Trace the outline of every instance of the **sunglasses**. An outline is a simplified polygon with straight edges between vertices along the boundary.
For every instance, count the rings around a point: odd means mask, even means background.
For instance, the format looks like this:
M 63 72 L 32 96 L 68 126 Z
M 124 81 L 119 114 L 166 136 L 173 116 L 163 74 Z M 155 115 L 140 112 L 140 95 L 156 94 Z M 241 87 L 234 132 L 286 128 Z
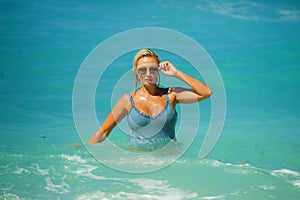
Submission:
M 149 69 L 150 73 L 150 74 L 154 74 L 158 73 L 158 67 L 148 67 L 150 68 L 145 67 L 141 67 L 137 69 L 139 74 L 143 74 L 142 75 L 146 74 L 148 69 Z

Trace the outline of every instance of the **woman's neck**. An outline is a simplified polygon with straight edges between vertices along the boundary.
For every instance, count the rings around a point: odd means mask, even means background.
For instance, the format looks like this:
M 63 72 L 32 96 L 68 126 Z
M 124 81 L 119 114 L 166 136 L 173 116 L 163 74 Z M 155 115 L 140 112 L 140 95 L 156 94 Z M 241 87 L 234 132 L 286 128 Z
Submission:
M 160 91 L 156 84 L 151 85 L 153 84 L 149 85 L 144 85 L 140 88 L 145 92 L 146 92 L 150 95 L 152 96 L 157 95 L 161 92 Z

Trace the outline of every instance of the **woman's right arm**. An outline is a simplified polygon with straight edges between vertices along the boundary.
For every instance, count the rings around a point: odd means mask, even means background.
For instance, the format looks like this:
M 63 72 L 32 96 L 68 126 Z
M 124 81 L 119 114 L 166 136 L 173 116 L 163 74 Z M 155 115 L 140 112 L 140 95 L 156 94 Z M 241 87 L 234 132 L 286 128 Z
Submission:
M 122 96 L 114 107 L 106 119 L 103 123 L 101 127 L 96 131 L 90 140 L 89 143 L 90 144 L 100 143 L 104 141 L 108 136 L 114 127 L 128 114 L 129 108 L 129 98 L 128 94 L 126 94 Z

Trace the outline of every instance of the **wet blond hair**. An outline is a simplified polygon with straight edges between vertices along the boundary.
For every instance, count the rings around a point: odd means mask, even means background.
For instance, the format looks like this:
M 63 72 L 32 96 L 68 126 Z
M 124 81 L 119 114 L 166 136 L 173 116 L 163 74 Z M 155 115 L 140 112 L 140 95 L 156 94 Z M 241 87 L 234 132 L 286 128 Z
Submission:
M 139 60 L 140 59 L 144 57 L 152 57 L 156 59 L 158 63 L 160 63 L 160 59 L 159 57 L 153 50 L 149 49 L 140 49 L 136 54 L 134 58 L 133 67 L 133 74 L 134 90 L 134 94 L 137 90 L 138 85 L 140 82 L 140 80 L 137 74 L 137 64 Z

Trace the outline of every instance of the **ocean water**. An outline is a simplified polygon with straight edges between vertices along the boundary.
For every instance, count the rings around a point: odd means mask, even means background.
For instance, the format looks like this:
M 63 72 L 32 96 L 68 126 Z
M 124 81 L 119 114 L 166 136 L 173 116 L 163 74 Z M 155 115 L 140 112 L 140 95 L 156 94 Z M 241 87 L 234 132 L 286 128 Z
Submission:
M 300 193 L 300 102 L 300 67 L 300 3 L 296 1 L 169 1 L 113 1 L 11 1 L 0 1 L 0 199 L 179 199 L 300 199 Z M 221 136 L 212 151 L 203 159 L 199 159 L 198 153 L 208 127 L 211 103 L 210 98 L 199 103 L 201 117 L 197 133 L 190 146 L 181 156 L 169 165 L 158 170 L 146 173 L 127 173 L 112 168 L 98 161 L 84 146 L 73 145 L 82 142 L 73 118 L 72 105 L 72 95 L 75 78 L 81 64 L 94 47 L 115 34 L 135 28 L 160 27 L 178 31 L 192 38 L 204 47 L 216 64 L 223 79 L 226 92 L 226 119 Z M 99 123 L 103 122 L 111 107 L 111 92 L 116 83 L 115 77 L 120 77 L 131 69 L 133 52 L 129 52 L 112 63 L 97 87 L 95 105 Z M 169 52 L 161 51 L 162 59 L 167 59 L 178 65 L 184 72 L 201 79 L 201 76 L 189 67 L 187 61 Z M 117 127 L 108 139 L 126 149 L 126 138 Z M 158 166 L 165 158 L 159 158 L 151 160 L 142 160 L 136 164 Z M 114 91 L 116 96 L 123 95 L 117 91 L 133 90 L 131 84 L 123 84 L 124 88 Z M 162 79 L 162 85 L 171 84 L 167 79 Z M 189 120 L 181 125 L 190 128 Z M 111 155 L 112 162 L 120 162 Z M 192 109 L 183 105 L 180 109 Z M 131 160 L 121 161 L 130 164 Z M 92 136 L 93 132 L 85 134 Z

